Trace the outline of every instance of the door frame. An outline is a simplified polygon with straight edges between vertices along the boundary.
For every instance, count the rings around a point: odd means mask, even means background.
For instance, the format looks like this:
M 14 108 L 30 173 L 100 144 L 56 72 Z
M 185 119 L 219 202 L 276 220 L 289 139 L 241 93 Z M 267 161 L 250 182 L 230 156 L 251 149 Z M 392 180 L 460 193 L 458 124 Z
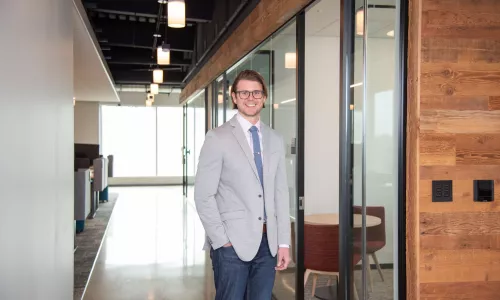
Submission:
M 183 194 L 186 198 L 188 195 L 188 190 L 187 185 L 188 187 L 187 176 L 187 133 L 188 129 L 187 110 L 187 104 L 183 104 L 183 146 L 182 150 L 183 154 L 182 160 L 183 158 Z
M 353 92 L 351 86 L 354 82 L 354 50 L 355 20 L 356 13 L 355 0 L 341 0 L 340 31 L 341 54 L 340 95 L 340 170 L 339 193 L 340 199 L 348 199 L 348 201 L 339 201 L 340 259 L 340 274 L 348 274 L 348 276 L 339 276 L 339 300 L 351 300 L 353 275 L 352 258 L 353 253 L 352 232 L 353 217 L 352 178 L 352 167 L 353 159 L 352 138 L 351 133 L 353 124 L 350 109 L 353 99 Z M 397 290 L 396 299 L 405 300 L 407 283 L 406 270 L 406 154 L 407 83 L 408 23 L 408 1 L 398 1 L 398 18 L 396 24 L 399 31 L 396 36 L 397 48 L 396 86 L 394 92 L 396 98 L 399 102 L 399 111 L 397 119 L 397 134 L 398 188 L 396 213 L 397 211 L 397 222 L 393 225 L 398 226 L 396 238 L 397 246 L 397 251 L 393 269 L 397 278 L 397 284 L 393 287 Z

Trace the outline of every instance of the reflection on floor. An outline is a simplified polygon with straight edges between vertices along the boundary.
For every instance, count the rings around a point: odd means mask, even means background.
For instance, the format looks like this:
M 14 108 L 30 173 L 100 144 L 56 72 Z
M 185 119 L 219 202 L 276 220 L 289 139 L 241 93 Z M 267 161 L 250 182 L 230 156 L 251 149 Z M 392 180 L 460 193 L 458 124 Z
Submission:
M 210 259 L 206 255 L 206 251 L 201 251 L 204 240 L 204 231 L 191 201 L 183 201 L 182 187 L 143 187 L 141 188 L 112 188 L 110 192 L 120 193 L 120 199 L 116 205 L 101 249 L 84 295 L 84 300 L 169 299 L 180 299 L 191 300 L 214 299 L 213 278 Z
M 199 300 L 214 299 L 215 294 L 211 261 L 206 252 L 202 250 L 205 233 L 195 209 L 192 199 L 184 200 L 181 187 L 131 187 L 129 188 L 112 188 L 109 192 L 120 194 L 119 200 L 115 207 L 100 251 L 84 295 L 84 300 L 170 299 Z M 293 264 L 289 270 L 277 273 L 273 295 L 280 300 L 295 299 L 295 271 Z M 369 299 L 378 300 L 393 300 L 393 281 L 392 270 L 383 270 L 386 281 L 382 282 L 377 272 L 373 271 L 374 288 Z M 311 279 L 306 286 L 306 299 L 311 299 Z M 326 285 L 328 278 L 320 277 L 317 284 L 318 287 Z M 360 288 L 360 272 L 355 271 L 355 281 Z

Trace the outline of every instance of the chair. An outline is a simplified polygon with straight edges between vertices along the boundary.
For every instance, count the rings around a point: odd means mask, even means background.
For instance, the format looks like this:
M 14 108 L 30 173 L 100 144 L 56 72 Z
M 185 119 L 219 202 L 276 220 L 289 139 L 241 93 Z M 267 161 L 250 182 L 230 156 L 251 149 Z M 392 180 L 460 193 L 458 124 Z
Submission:
M 78 169 L 74 174 L 74 217 L 77 234 L 78 233 L 83 231 L 85 226 L 85 219 L 89 216 L 91 209 L 91 196 L 90 169 Z
M 376 255 L 376 252 L 380 250 L 385 247 L 386 243 L 385 213 L 385 208 L 380 206 L 366 206 L 366 214 L 368 215 L 377 217 L 381 219 L 381 224 L 371 227 L 366 227 L 366 237 L 367 241 L 366 246 L 366 254 L 371 256 L 375 263 L 378 271 L 383 282 L 384 280 L 382 271 Z M 354 247 L 360 250 L 362 249 L 361 236 L 361 229 L 355 232 L 356 237 L 355 238 Z M 371 274 L 371 269 L 368 257 L 367 271 L 371 286 L 373 286 Z M 362 207 L 358 206 L 354 206 L 352 211 L 356 214 L 362 214 Z
M 114 157 L 113 155 L 109 155 L 107 156 L 108 160 L 108 177 L 113 177 L 114 163 Z
M 318 275 L 336 276 L 337 284 L 339 283 L 339 225 L 315 225 L 306 223 L 304 226 L 304 265 L 306 270 L 304 278 L 304 285 L 306 285 L 309 276 L 313 274 L 312 296 L 314 296 Z M 361 257 L 360 253 L 353 253 L 353 267 L 360 261 Z M 354 285 L 354 296 L 356 300 L 359 300 L 356 288 Z

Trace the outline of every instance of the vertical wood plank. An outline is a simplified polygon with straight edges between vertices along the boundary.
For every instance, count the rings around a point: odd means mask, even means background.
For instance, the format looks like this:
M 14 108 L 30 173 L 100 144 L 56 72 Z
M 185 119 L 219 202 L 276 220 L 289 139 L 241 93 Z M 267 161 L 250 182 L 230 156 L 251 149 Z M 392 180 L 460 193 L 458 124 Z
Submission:
M 408 44 L 408 84 L 407 107 L 407 152 L 406 156 L 407 164 L 406 221 L 406 275 L 407 283 L 406 287 L 407 291 L 406 300 L 420 300 L 419 277 L 419 182 L 420 173 L 419 162 L 420 134 L 420 67 L 422 47 L 420 38 L 421 34 L 420 30 L 421 26 L 421 0 L 410 0 L 408 16 L 409 21 Z

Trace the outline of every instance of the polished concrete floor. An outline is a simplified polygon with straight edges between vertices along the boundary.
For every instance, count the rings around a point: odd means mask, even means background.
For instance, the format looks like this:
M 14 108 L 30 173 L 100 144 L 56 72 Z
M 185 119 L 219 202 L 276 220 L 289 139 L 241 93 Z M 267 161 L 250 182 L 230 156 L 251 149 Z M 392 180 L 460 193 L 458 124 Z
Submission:
M 214 299 L 213 276 L 210 259 L 202 248 L 204 240 L 204 230 L 197 215 L 192 201 L 183 199 L 181 187 L 130 187 L 125 188 L 113 188 L 109 191 L 121 194 L 113 213 L 99 254 L 83 297 L 84 300 L 145 299 L 149 300 L 164 299 L 179 299 L 192 300 Z

